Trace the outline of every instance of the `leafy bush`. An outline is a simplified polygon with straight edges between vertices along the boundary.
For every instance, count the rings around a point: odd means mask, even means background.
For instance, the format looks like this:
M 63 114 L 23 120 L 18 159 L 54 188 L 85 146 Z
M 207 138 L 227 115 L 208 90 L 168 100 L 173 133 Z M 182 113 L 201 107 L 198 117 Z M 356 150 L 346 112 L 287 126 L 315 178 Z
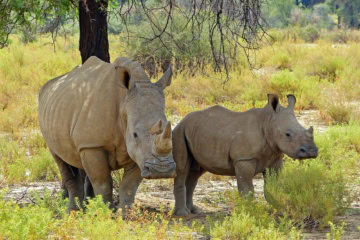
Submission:
M 215 221 L 210 228 L 210 234 L 212 239 L 286 239 L 300 239 L 300 232 L 294 228 L 292 226 L 291 220 L 284 218 L 280 220 L 280 224 L 277 223 L 274 215 L 270 213 L 271 209 L 266 203 L 252 199 L 240 198 L 237 192 L 233 192 L 231 198 L 234 205 L 231 215 L 227 217 L 222 221 Z
M 2 159 L 0 167 L 0 182 L 3 180 L 9 183 L 13 183 L 31 181 L 53 181 L 59 179 L 59 173 L 58 168 L 48 149 L 43 146 L 36 147 L 34 140 L 29 139 L 25 139 L 25 144 L 22 144 L 23 139 L 16 140 L 0 138 L 0 158 Z M 31 147 L 27 148 L 25 146 L 32 142 L 35 144 Z
M 350 194 L 346 184 L 345 176 L 341 170 L 329 167 L 321 161 L 317 160 L 310 160 L 303 163 L 296 161 L 290 161 L 286 162 L 283 170 L 278 177 L 274 176 L 270 176 L 266 186 L 266 190 L 268 194 L 268 201 L 278 212 L 290 217 L 297 224 L 301 225 L 303 224 L 312 226 L 317 223 L 324 227 L 329 221 L 333 221 L 334 217 L 344 212 L 345 208 L 351 203 L 350 198 Z
M 345 232 L 344 230 L 345 224 L 345 222 L 342 222 L 342 224 L 338 226 L 331 222 L 329 222 L 330 228 L 330 233 L 327 233 L 326 236 L 328 240 L 341 240 Z
M 61 239 L 131 239 L 178 239 L 180 238 L 191 239 L 191 233 L 187 227 L 175 222 L 170 223 L 168 215 L 141 213 L 133 216 L 134 221 L 124 221 L 120 214 L 113 214 L 111 210 L 104 204 L 100 196 L 94 199 L 90 200 L 85 211 L 80 211 L 67 214 L 65 206 L 66 202 L 62 200 L 60 195 L 51 199 L 49 195 L 46 195 L 43 200 L 37 199 L 36 205 L 29 204 L 21 208 L 15 203 L 10 201 L 5 201 L 0 195 L 0 205 L 1 209 L 0 220 L 0 238 L 9 239 L 46 239 L 50 238 Z
M 319 39 L 320 35 L 320 34 L 316 27 L 312 25 L 309 25 L 303 28 L 299 31 L 299 35 L 305 42 L 309 42 L 312 43 Z

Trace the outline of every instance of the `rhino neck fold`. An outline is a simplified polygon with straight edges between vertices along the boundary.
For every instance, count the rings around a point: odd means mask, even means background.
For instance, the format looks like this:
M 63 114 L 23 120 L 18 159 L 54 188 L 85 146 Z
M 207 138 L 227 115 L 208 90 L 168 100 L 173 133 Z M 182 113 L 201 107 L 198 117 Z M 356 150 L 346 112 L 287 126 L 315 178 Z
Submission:
M 273 114 L 271 110 L 267 109 L 267 107 L 264 107 L 262 113 L 262 120 L 263 118 L 262 125 L 262 129 L 265 136 L 266 141 L 264 151 L 265 152 L 270 150 L 272 152 L 277 154 L 281 154 L 281 152 L 275 142 L 275 136 L 273 130 L 273 122 L 272 124 L 273 118 Z

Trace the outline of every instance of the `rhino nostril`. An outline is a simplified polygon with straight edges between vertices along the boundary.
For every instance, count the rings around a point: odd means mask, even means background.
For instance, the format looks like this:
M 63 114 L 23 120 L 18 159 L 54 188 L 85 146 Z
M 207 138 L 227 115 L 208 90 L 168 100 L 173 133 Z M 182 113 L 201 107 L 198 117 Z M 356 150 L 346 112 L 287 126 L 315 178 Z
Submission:
M 299 152 L 302 153 L 306 153 L 307 152 L 305 147 L 300 147 Z

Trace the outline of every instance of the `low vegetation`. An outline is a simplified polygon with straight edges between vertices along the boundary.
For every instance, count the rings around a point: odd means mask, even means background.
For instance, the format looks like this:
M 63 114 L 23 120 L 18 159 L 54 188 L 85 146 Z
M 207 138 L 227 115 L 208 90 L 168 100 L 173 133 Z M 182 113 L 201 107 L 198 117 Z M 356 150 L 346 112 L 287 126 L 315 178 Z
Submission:
M 285 103 L 287 93 L 297 96 L 296 110 L 319 109 L 321 116 L 330 127 L 324 134 L 316 133 L 315 141 L 319 148 L 318 159 L 300 162 L 287 159 L 283 171 L 276 177 L 271 177 L 267 183 L 268 203 L 261 199 L 249 199 L 239 198 L 236 192 L 227 194 L 225 199 L 232 207 L 230 215 L 208 218 L 206 227 L 194 222 L 191 229 L 180 221 L 171 219 L 168 212 L 152 213 L 134 211 L 132 221 L 123 221 L 120 213 L 111 213 L 99 199 L 91 200 L 86 210 L 66 215 L 65 202 L 59 196 L 51 197 L 48 193 L 43 199 L 37 198 L 36 203 L 20 207 L 14 202 L 4 200 L 4 191 L 0 200 L 0 238 L 11 239 L 38 239 L 51 238 L 72 239 L 79 238 L 104 239 L 113 238 L 136 239 L 193 238 L 194 232 L 217 239 L 302 239 L 302 228 L 309 226 L 331 227 L 329 238 L 338 239 L 343 233 L 344 226 L 336 222 L 335 216 L 344 214 L 352 199 L 351 184 L 359 183 L 360 133 L 359 108 L 360 92 L 360 73 L 360 35 L 358 31 L 340 32 L 330 32 L 322 31 L 314 43 L 308 44 L 297 28 L 272 32 L 273 43 L 271 47 L 266 45 L 251 59 L 257 68 L 250 71 L 244 58 L 239 54 L 238 64 L 230 72 L 230 81 L 224 84 L 224 74 L 211 72 L 212 68 L 207 63 L 196 73 L 187 69 L 186 59 L 181 65 L 173 62 L 177 72 L 173 79 L 171 87 L 166 90 L 166 114 L 175 123 L 189 112 L 219 104 L 236 111 L 244 111 L 253 107 L 263 107 L 266 103 L 266 94 L 270 92 L 278 94 Z M 12 42 L 8 48 L 0 49 L 0 186 L 37 181 L 58 181 L 59 172 L 47 149 L 38 127 L 37 114 L 37 94 L 42 84 L 54 77 L 69 71 L 81 62 L 77 48 L 76 37 L 58 37 L 55 49 L 48 37 L 40 37 L 35 41 L 24 45 L 16 36 L 12 36 Z M 129 52 L 117 36 L 110 36 L 112 60 Z M 337 37 L 346 35 L 346 44 L 338 44 Z

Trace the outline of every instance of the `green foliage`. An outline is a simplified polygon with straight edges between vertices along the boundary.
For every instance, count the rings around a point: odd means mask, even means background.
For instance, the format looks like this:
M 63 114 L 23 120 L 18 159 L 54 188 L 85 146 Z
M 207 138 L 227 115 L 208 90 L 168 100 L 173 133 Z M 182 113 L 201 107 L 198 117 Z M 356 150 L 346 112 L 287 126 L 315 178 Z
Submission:
M 305 42 L 309 42 L 312 43 L 316 41 L 320 36 L 320 34 L 316 27 L 312 25 L 308 25 L 300 30 L 299 35 Z
M 345 0 L 341 1 L 337 0 L 327 0 L 326 2 L 329 6 L 332 11 L 338 15 L 340 23 L 339 21 L 338 25 L 343 24 L 347 27 L 354 28 L 358 28 L 360 23 L 359 12 L 360 14 L 360 1 L 358 0 Z
M 172 35 L 166 34 L 159 38 L 157 38 L 150 42 L 147 39 L 148 36 L 152 36 L 154 33 L 149 21 L 142 21 L 138 24 L 134 24 L 129 27 L 129 31 L 133 33 L 134 37 L 128 42 L 128 35 L 125 33 L 121 35 L 121 39 L 129 44 L 126 50 L 126 54 L 143 63 L 148 70 L 152 73 L 156 72 L 161 67 L 167 66 L 167 64 L 172 63 L 177 69 L 186 70 L 191 72 L 195 69 L 204 69 L 205 66 L 211 64 L 213 57 L 210 44 L 208 28 L 202 28 L 196 37 L 193 36 L 194 30 L 185 18 L 180 14 L 174 13 L 172 17 L 171 31 Z M 165 18 L 161 18 L 159 25 L 165 27 L 167 19 Z M 214 46 L 217 46 L 219 41 L 219 37 L 215 35 L 214 42 Z M 200 15 L 199 19 L 205 18 L 203 21 L 207 21 L 205 17 Z M 158 35 L 160 34 L 160 30 L 156 30 Z
M 48 194 L 42 199 L 38 198 L 35 205 L 30 204 L 20 208 L 16 203 L 9 201 L 4 201 L 3 197 L 0 197 L 0 205 L 1 209 L 0 218 L 0 238 L 9 239 L 46 239 L 50 238 L 61 239 L 136 239 L 178 239 L 180 238 L 187 239 L 191 239 L 191 233 L 188 228 L 175 222 L 170 223 L 169 216 L 166 215 L 143 213 L 133 216 L 133 221 L 124 221 L 120 214 L 114 214 L 103 202 L 100 196 L 89 201 L 85 211 L 80 211 L 67 214 L 64 200 L 62 200 L 60 194 L 55 198 Z
M 42 24 L 48 19 L 54 16 L 74 16 L 76 12 L 76 9 L 71 1 L 45 0 L 15 0 L 11 1 L 0 1 L 0 49 L 8 44 L 8 35 L 15 29 L 21 29 L 23 33 L 23 39 L 25 43 L 30 42 L 35 40 L 33 34 L 28 34 L 32 31 L 31 27 L 34 25 Z
M 267 182 L 266 191 L 268 194 L 268 201 L 277 211 L 290 217 L 295 223 L 300 225 L 305 224 L 313 224 L 314 221 L 319 223 L 321 226 L 325 226 L 329 221 L 333 221 L 334 216 L 343 213 L 345 209 L 350 203 L 350 199 L 349 190 L 347 189 L 344 175 L 341 170 L 334 168 L 330 168 L 323 162 L 316 160 L 312 160 L 302 163 L 295 161 L 286 162 L 283 170 L 278 177 L 274 176 L 270 176 Z
M 59 174 L 57 166 L 47 148 L 46 149 L 43 145 L 38 147 L 34 144 L 31 148 L 27 148 L 21 144 L 21 140 L 16 140 L 0 138 L 0 158 L 2 159 L 0 167 L 0 182 L 3 181 L 10 183 L 32 181 L 53 181 L 59 178 Z M 34 141 L 30 139 L 25 141 L 27 145 Z
M 251 198 L 240 198 L 237 192 L 234 192 L 230 198 L 234 205 L 232 213 L 222 221 L 215 221 L 210 228 L 210 235 L 212 239 L 275 239 L 300 239 L 300 232 L 294 228 L 292 226 L 291 220 L 284 218 L 279 220 L 280 224 L 275 220 L 275 216 L 271 212 L 270 206 L 263 202 L 255 200 Z
M 330 229 L 330 233 L 327 233 L 326 236 L 328 240 L 341 240 L 343 235 L 344 235 L 345 231 L 344 232 L 345 222 L 342 222 L 342 224 L 338 226 L 331 222 L 329 222 Z
M 54 221 L 51 211 L 44 207 L 40 205 L 31 205 L 20 208 L 16 203 L 9 201 L 4 201 L 0 196 L 0 206 L 1 210 L 0 217 L 0 238 L 9 239 L 45 239 L 49 235 L 51 231 L 51 227 Z
M 295 1 L 291 0 L 269 0 L 265 6 L 263 7 L 265 18 L 266 19 L 268 24 L 273 27 L 286 27 L 290 25 L 291 19 L 291 13 L 296 7 Z

